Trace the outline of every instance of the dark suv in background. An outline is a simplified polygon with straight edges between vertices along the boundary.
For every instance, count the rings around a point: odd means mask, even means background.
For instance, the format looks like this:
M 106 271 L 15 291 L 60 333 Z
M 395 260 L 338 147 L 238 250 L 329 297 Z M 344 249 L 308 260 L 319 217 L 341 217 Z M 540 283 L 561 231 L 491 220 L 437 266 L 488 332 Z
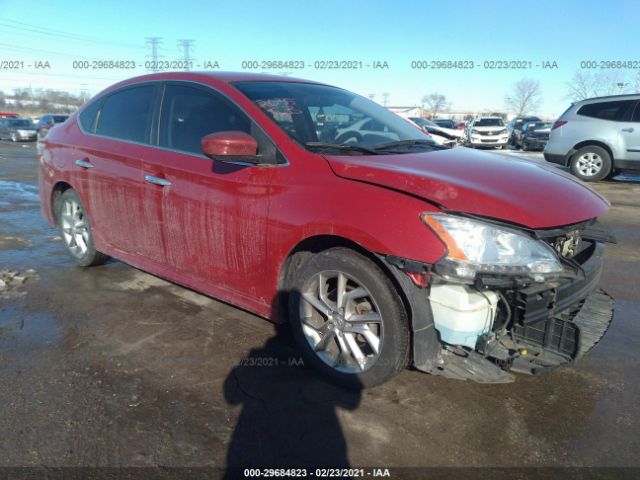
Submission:
M 509 134 L 509 143 L 515 146 L 519 146 L 517 143 L 517 136 L 521 134 L 522 128 L 525 124 L 530 122 L 537 121 L 541 121 L 540 117 L 534 116 L 517 116 L 510 121 L 507 125 L 507 131 Z
M 67 115 L 46 114 L 41 117 L 38 122 L 36 126 L 37 138 L 40 139 L 44 138 L 48 132 L 55 124 L 62 123 L 67 120 L 69 116 Z

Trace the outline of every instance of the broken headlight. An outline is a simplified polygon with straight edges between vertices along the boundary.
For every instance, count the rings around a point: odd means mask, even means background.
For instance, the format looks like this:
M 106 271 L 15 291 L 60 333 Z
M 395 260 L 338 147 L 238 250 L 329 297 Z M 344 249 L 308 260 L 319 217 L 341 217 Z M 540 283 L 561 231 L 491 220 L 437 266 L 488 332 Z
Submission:
M 471 281 L 480 273 L 518 275 L 528 276 L 536 280 L 542 280 L 544 274 L 551 274 L 561 272 L 563 268 L 554 250 L 547 244 L 519 232 L 479 221 L 451 215 L 436 213 L 424 213 L 421 217 L 424 223 L 431 228 L 447 248 L 447 255 L 437 263 L 437 271 L 443 275 Z

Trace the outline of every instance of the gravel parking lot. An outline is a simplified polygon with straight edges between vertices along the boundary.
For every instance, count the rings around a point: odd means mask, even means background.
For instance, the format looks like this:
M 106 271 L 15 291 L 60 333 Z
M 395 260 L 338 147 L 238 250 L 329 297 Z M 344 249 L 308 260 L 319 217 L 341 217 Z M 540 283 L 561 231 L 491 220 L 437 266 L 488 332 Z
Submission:
M 37 192 L 37 163 L 35 145 L 0 142 L 0 449 L 0 466 L 158 466 L 224 467 L 264 464 L 276 467 L 293 462 L 306 465 L 382 467 L 640 467 L 640 385 L 637 366 L 640 301 L 640 176 L 628 175 L 594 185 L 613 205 L 603 220 L 618 238 L 618 245 L 608 245 L 602 287 L 617 299 L 616 317 L 604 340 L 582 362 L 539 377 L 519 376 L 516 384 L 486 385 L 454 381 L 406 370 L 384 386 L 361 392 L 347 392 L 324 382 L 302 364 L 288 333 L 251 314 L 147 274 L 116 261 L 91 269 L 73 268 L 58 235 L 40 216 Z M 514 154 L 542 162 L 541 153 L 500 151 L 506 163 Z M 634 471 L 614 471 L 616 478 Z

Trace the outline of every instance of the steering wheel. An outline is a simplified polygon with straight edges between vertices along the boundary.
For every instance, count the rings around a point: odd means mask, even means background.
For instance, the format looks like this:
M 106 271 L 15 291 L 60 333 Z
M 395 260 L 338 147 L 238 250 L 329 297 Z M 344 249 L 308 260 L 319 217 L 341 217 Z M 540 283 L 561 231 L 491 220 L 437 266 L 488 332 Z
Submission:
M 349 143 L 350 139 L 355 141 L 351 143 L 358 143 L 362 141 L 362 135 L 359 133 L 355 131 L 348 131 L 338 136 L 335 140 L 336 143 Z

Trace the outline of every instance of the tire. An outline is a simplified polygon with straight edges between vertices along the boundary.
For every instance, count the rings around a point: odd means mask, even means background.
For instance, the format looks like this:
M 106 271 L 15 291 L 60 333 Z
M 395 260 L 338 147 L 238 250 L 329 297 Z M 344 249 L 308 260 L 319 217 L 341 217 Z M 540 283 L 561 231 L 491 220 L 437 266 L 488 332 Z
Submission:
M 522 151 L 529 151 L 529 147 L 527 143 L 523 140 L 521 147 Z
M 110 257 L 96 250 L 93 241 L 92 231 L 89 217 L 84 207 L 77 194 L 73 189 L 68 189 L 61 196 L 56 204 L 56 216 L 58 227 L 67 250 L 77 265 L 82 266 L 90 266 L 99 265 L 105 263 Z
M 601 147 L 594 145 L 588 145 L 577 151 L 572 157 L 570 161 L 570 167 L 573 174 L 584 181 L 598 181 L 607 177 L 612 169 L 612 162 L 609 153 Z
M 18 141 L 17 135 L 14 133 L 12 133 L 11 136 L 11 141 L 15 143 L 16 142 Z
M 289 318 L 293 335 L 300 347 L 305 360 L 330 381 L 349 388 L 360 389 L 382 384 L 391 378 L 407 365 L 409 353 L 409 331 L 406 311 L 391 281 L 374 263 L 362 255 L 346 248 L 333 248 L 314 255 L 303 264 L 293 276 L 289 294 Z M 343 297 L 343 307 L 338 307 L 338 290 L 346 292 Z M 318 286 L 323 284 L 322 295 Z M 353 322 L 357 315 L 358 323 Z
M 620 171 L 622 170 L 618 169 L 612 168 L 608 175 L 607 175 L 606 179 L 611 180 L 622 172 Z

